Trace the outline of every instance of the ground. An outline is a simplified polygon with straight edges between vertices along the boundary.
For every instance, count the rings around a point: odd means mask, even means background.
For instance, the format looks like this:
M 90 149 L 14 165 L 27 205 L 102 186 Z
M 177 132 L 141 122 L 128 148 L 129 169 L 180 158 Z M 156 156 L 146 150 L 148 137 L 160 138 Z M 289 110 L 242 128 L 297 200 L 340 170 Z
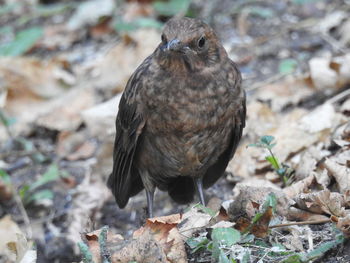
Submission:
M 81 233 L 94 231 L 108 224 L 111 232 L 129 239 L 145 222 L 145 196 L 143 192 L 132 199 L 125 209 L 119 209 L 104 182 L 111 170 L 111 159 L 118 100 L 128 78 L 136 68 L 159 44 L 161 26 L 171 15 L 184 14 L 204 19 L 215 29 L 229 55 L 238 65 L 243 77 L 243 85 L 247 93 L 247 124 L 241 144 L 224 177 L 205 194 L 215 212 L 223 201 L 244 200 L 248 206 L 238 208 L 240 212 L 249 214 L 248 205 L 258 204 L 254 211 L 261 214 L 267 191 L 263 190 L 262 198 L 252 195 L 255 186 L 274 188 L 279 200 L 288 200 L 282 205 L 278 205 L 270 225 L 300 221 L 333 220 L 327 223 L 275 228 L 264 238 L 253 240 L 265 243 L 270 250 L 277 243 L 293 253 L 308 253 L 326 242 L 333 242 L 340 235 L 349 235 L 350 180 L 349 176 L 350 108 L 350 7 L 348 1 L 304 0 L 281 1 L 175 0 L 161 2 L 149 1 L 34 1 L 0 0 L 0 237 L 0 251 L 6 251 L 0 258 L 0 262 L 11 262 L 29 252 L 37 252 L 37 262 L 80 262 L 81 256 L 76 244 L 81 240 Z M 345 239 L 319 254 L 315 262 L 350 262 L 349 241 Z M 178 206 L 170 200 L 166 193 L 156 192 L 155 216 L 192 213 L 189 205 Z M 284 186 L 278 174 L 278 169 L 264 159 L 269 153 L 259 141 L 263 135 L 271 135 L 277 143 L 272 149 L 282 168 L 282 163 L 289 166 L 291 173 L 282 173 L 291 180 Z M 269 254 L 262 256 L 257 244 L 241 242 L 235 250 L 250 248 L 251 262 L 281 262 Z M 213 252 L 206 247 L 196 252 L 185 242 L 188 262 L 213 262 Z M 204 235 L 212 242 L 213 237 L 207 229 L 214 224 L 208 222 L 192 233 L 193 237 Z M 231 203 L 225 212 L 230 220 L 237 223 L 237 208 Z M 17 254 L 5 248 L 8 241 L 17 245 Z M 5 235 L 9 228 L 11 233 L 20 233 L 27 241 L 20 242 L 16 235 Z M 222 246 L 227 257 L 236 258 L 232 249 Z M 186 222 L 175 221 L 180 231 Z M 201 212 L 194 215 L 198 220 L 207 214 Z

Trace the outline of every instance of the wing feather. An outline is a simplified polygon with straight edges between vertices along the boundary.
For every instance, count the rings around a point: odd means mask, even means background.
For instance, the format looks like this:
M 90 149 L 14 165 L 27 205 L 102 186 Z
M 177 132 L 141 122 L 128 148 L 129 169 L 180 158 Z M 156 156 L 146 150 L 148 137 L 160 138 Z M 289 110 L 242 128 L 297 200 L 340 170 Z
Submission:
M 113 169 L 108 179 L 107 185 L 112 191 L 118 205 L 121 208 L 125 207 L 130 197 L 140 192 L 143 188 L 143 184 L 138 170 L 134 161 L 135 153 L 139 144 L 139 140 L 146 122 L 146 121 L 139 109 L 139 102 L 136 101 L 136 95 L 142 87 L 142 78 L 144 74 L 148 69 L 150 61 L 150 57 L 148 57 L 137 69 L 128 81 L 120 102 L 118 114 L 116 120 L 116 134 L 114 146 L 113 161 Z

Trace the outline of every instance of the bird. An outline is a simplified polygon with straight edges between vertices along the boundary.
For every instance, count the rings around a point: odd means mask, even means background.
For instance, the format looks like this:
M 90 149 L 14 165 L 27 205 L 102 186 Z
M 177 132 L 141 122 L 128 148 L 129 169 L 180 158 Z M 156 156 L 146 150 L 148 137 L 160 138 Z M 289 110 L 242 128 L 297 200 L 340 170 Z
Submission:
M 106 183 L 111 190 L 119 207 L 124 208 L 130 198 L 145 189 L 147 200 L 148 217 L 153 217 L 154 193 L 156 188 L 166 192 L 176 203 L 183 204 L 192 202 L 197 192 L 201 204 L 205 206 L 204 189 L 209 188 L 223 175 L 236 150 L 245 126 L 246 110 L 246 98 L 242 83 L 242 77 L 237 65 L 228 57 L 227 53 L 213 29 L 200 19 L 185 17 L 173 17 L 165 23 L 159 44 L 153 53 L 144 60 L 131 76 L 127 83 L 121 98 L 115 125 L 116 129 L 113 156 L 113 169 Z

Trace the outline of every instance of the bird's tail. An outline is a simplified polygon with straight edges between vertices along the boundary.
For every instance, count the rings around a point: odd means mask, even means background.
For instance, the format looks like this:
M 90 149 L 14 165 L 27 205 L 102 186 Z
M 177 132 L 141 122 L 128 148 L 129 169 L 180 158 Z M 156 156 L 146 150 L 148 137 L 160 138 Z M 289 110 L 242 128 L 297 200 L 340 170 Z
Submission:
M 177 178 L 170 182 L 168 186 L 168 192 L 170 197 L 176 202 L 180 204 L 184 204 L 189 203 L 194 200 L 195 187 L 193 179 L 189 177 L 177 177 Z

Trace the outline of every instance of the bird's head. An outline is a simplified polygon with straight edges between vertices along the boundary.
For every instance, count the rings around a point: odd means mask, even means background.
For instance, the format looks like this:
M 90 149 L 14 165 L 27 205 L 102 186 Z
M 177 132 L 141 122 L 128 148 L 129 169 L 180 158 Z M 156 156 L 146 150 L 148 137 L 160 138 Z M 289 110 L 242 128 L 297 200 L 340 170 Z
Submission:
M 166 23 L 161 36 L 161 42 L 156 51 L 156 59 L 160 65 L 168 70 L 174 70 L 179 72 L 184 71 L 194 72 L 203 70 L 209 67 L 214 66 L 219 63 L 223 56 L 227 55 L 213 30 L 206 24 L 200 20 L 184 17 L 180 18 L 172 18 Z

